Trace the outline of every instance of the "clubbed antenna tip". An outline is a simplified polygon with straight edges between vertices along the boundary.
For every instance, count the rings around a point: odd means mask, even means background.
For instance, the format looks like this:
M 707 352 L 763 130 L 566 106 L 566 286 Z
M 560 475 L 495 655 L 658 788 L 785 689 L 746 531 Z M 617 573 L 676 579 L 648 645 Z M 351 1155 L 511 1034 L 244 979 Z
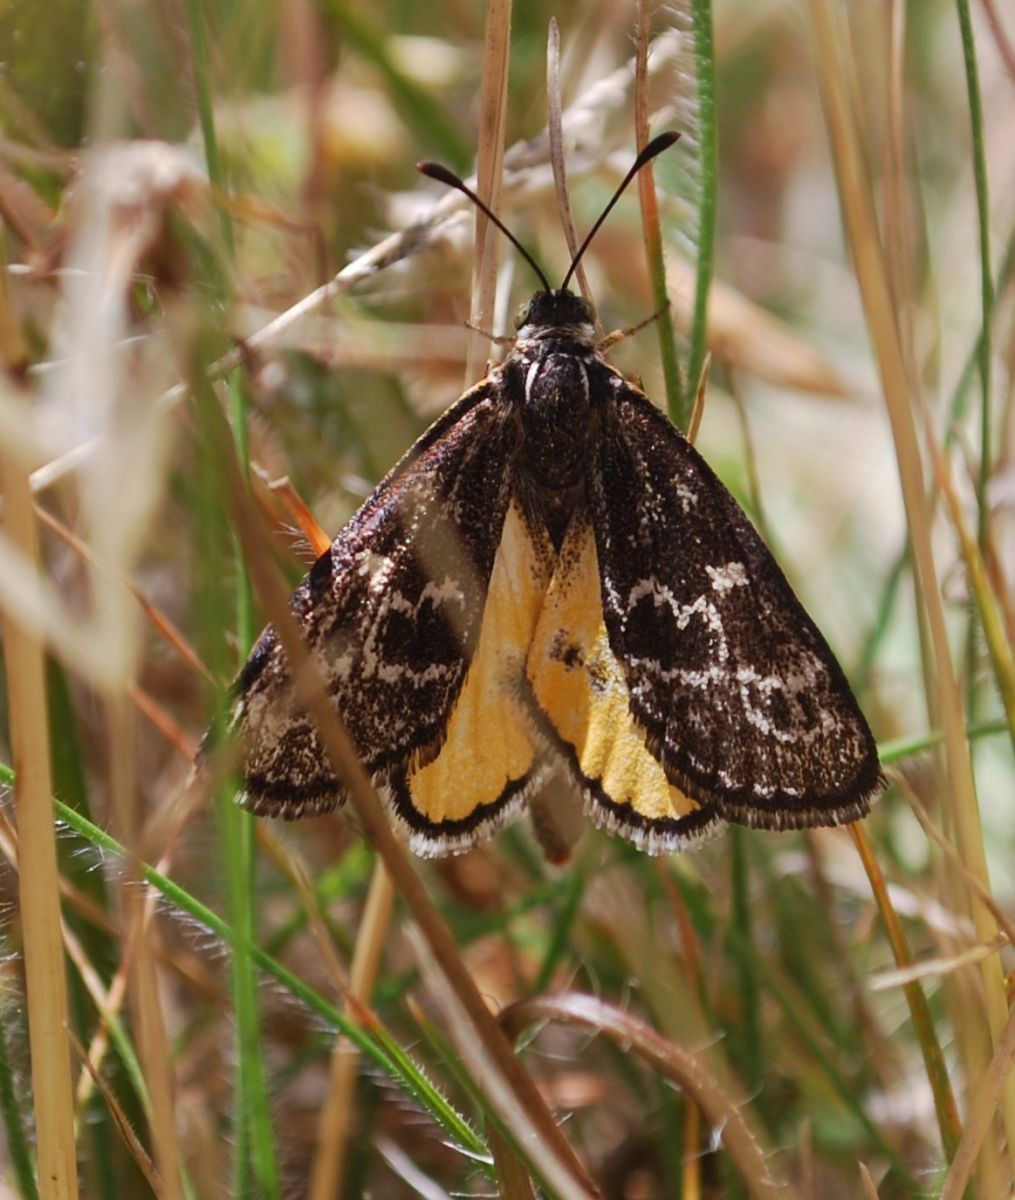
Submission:
M 649 141 L 636 158 L 612 197 L 586 236 L 576 253 L 564 278 L 561 289 L 565 289 L 593 238 L 631 181 L 645 165 L 676 142 L 680 136 L 679 132 L 670 130 L 659 134 Z
M 461 178 L 448 168 L 438 163 L 430 161 L 422 161 L 417 164 L 417 171 L 463 193 L 475 204 L 514 245 L 533 269 L 540 279 L 546 292 L 552 290 L 547 277 L 531 254 L 491 209 Z

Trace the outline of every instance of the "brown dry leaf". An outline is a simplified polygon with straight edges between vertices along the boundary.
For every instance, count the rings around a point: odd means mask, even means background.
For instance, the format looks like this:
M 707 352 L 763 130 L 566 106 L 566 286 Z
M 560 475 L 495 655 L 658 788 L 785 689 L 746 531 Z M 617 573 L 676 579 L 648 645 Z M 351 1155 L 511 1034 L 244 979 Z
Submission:
M 715 281 L 712 286 L 709 309 L 709 344 L 713 357 L 759 377 L 776 386 L 829 397 L 846 398 L 853 392 L 824 356 L 770 313 L 752 302 L 731 286 Z M 682 260 L 672 257 L 668 270 L 668 285 L 672 296 L 685 297 L 693 294 L 694 276 L 692 265 Z M 690 317 L 685 305 L 678 305 L 676 312 L 678 322 L 685 327 Z

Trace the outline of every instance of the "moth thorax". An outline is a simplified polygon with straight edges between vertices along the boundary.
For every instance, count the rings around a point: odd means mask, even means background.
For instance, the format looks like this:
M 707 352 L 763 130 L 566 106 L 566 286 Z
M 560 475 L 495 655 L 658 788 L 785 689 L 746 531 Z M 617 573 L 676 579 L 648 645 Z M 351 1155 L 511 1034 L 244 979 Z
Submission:
M 521 416 L 525 439 L 523 459 L 526 471 L 535 482 L 545 487 L 556 488 L 567 486 L 586 470 L 593 423 L 588 367 L 582 358 L 572 352 L 552 352 L 529 364 L 526 374 Z

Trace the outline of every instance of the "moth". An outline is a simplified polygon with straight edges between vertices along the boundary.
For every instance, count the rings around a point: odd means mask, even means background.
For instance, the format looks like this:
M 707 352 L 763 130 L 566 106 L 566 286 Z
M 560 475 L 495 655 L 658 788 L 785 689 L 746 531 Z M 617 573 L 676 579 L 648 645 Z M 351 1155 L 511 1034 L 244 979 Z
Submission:
M 567 286 L 591 233 L 556 290 L 514 236 L 490 214 L 538 272 L 544 284 L 521 313 L 510 352 L 431 426 L 386 476 L 296 589 L 290 604 L 341 719 L 412 849 L 425 857 L 460 852 L 485 839 L 517 815 L 553 769 L 570 776 L 593 823 L 653 854 L 688 849 L 730 821 L 765 830 L 842 824 L 862 817 L 884 784 L 874 739 L 836 659 L 742 509 L 693 446 L 641 390 L 610 365 L 597 341 L 592 307 Z M 247 808 L 259 815 L 295 818 L 337 808 L 346 798 L 309 717 L 296 701 L 283 648 L 269 625 L 235 683 L 233 715 Z M 677 137 L 666 133 L 645 147 L 624 182 Z M 426 163 L 426 172 L 473 194 L 451 173 Z

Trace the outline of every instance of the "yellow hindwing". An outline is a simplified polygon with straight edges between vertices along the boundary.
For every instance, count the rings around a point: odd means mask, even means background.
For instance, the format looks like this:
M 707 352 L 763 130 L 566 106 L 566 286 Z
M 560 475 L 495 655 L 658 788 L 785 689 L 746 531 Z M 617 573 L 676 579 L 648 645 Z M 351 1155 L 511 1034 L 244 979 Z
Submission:
M 509 506 L 491 575 L 477 647 L 461 691 L 450 718 L 444 742 L 434 759 L 409 771 L 407 778 L 408 799 L 421 820 L 415 826 L 432 826 L 434 835 L 440 835 L 442 823 L 467 821 L 483 809 L 492 813 L 535 766 L 536 750 L 519 685 L 549 578 L 552 550 L 536 542 L 515 503 Z
M 539 707 L 572 760 L 593 801 L 593 816 L 606 816 L 595 809 L 597 797 L 612 802 L 609 823 L 624 822 L 627 813 L 639 827 L 646 822 L 677 820 L 694 812 L 700 806 L 669 782 L 659 762 L 652 756 L 631 716 L 629 692 L 621 665 L 610 648 L 602 608 L 598 561 L 593 530 L 587 521 L 578 521 L 569 529 L 555 566 L 527 661 L 527 673 Z

